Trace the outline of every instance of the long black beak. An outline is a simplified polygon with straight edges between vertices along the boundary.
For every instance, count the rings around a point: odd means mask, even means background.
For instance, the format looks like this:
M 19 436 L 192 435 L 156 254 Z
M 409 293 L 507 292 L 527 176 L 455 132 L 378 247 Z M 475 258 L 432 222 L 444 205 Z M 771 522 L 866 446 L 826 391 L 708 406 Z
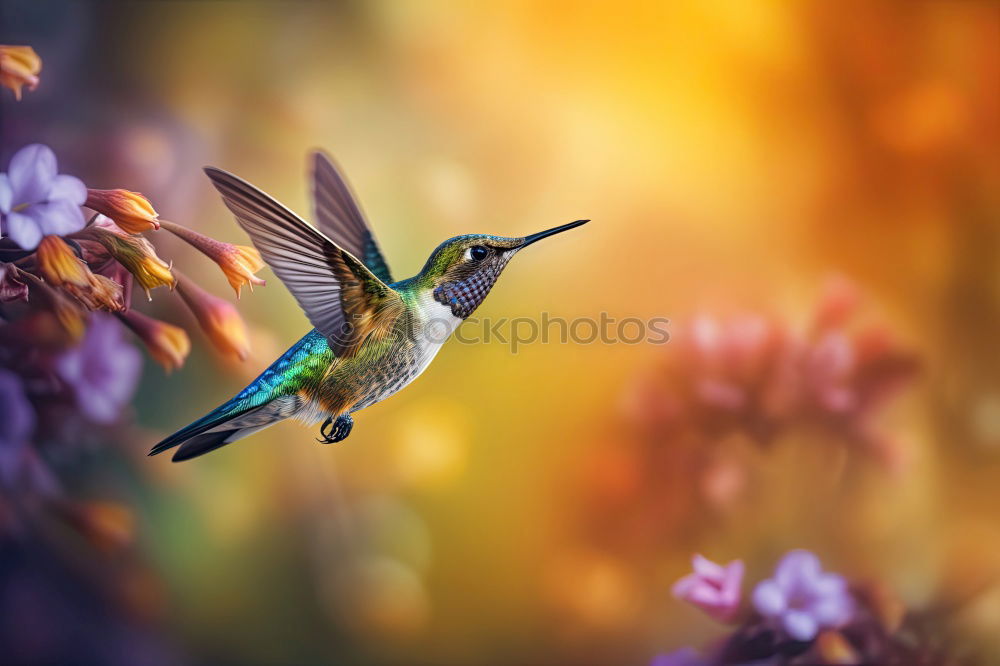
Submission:
M 518 249 L 525 247 L 539 240 L 586 224 L 590 220 L 578 220 L 560 226 L 543 231 L 524 237 L 523 241 Z

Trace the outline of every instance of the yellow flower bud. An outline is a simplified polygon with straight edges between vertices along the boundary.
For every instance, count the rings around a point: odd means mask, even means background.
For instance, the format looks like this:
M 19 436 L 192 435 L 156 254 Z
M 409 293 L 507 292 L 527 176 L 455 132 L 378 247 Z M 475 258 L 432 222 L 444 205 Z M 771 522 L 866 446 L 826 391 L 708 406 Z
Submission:
M 139 236 L 118 233 L 94 224 L 84 231 L 89 237 L 100 242 L 106 248 L 113 258 L 125 267 L 134 277 L 136 281 L 144 290 L 149 300 L 150 290 L 159 286 L 167 286 L 172 289 L 176 282 L 169 265 L 157 256 L 155 249 L 147 240 Z
M 181 328 L 145 315 L 134 310 L 131 310 L 118 316 L 143 342 L 152 356 L 168 373 L 181 367 L 190 351 L 191 343 L 186 331 Z
M 91 310 L 105 310 L 111 312 L 117 312 L 125 309 L 123 294 L 123 287 L 113 280 L 102 275 L 90 273 L 92 280 L 88 286 L 79 289 L 72 285 L 67 284 L 64 288 L 72 294 Z
M 89 189 L 85 205 L 111 219 L 122 229 L 131 234 L 139 234 L 145 231 L 159 229 L 158 215 L 148 200 L 141 194 L 122 189 L 108 190 L 101 190 Z
M 816 640 L 816 651 L 823 657 L 823 663 L 830 664 L 859 664 L 861 661 L 855 649 L 841 632 L 833 630 L 825 630 L 819 634 Z
M 177 292 L 195 316 L 200 326 L 215 347 L 225 355 L 245 360 L 249 354 L 249 343 L 246 325 L 233 305 L 204 291 L 187 277 L 179 276 L 177 283 Z
M 52 235 L 43 238 L 37 249 L 37 259 L 40 272 L 47 281 L 54 286 L 62 288 L 80 301 L 91 310 L 119 311 L 124 309 L 122 287 L 108 278 L 92 273 L 84 261 L 78 258 L 69 245 L 60 237 Z
M 21 92 L 22 86 L 27 85 L 29 89 L 33 91 L 39 83 L 38 75 L 42 66 L 41 59 L 31 46 L 16 46 L 0 45 L 0 85 L 7 87 L 13 91 L 17 100 L 21 100 Z
M 254 285 L 263 286 L 266 282 L 254 274 L 265 266 L 260 254 L 252 247 L 236 245 L 219 241 L 199 233 L 189 228 L 173 222 L 161 220 L 162 227 L 187 242 L 217 263 L 220 267 L 239 299 L 242 285 L 246 284 L 253 290 Z
M 235 290 L 239 299 L 241 287 L 245 282 L 253 292 L 253 285 L 264 286 L 266 281 L 253 274 L 264 268 L 265 264 L 258 251 L 252 247 L 237 245 L 229 245 L 224 261 L 220 261 L 219 265 L 225 273 L 230 284 Z
M 37 249 L 37 257 L 39 268 L 44 278 L 51 284 L 55 286 L 63 286 L 67 281 L 81 286 L 87 282 L 86 275 L 89 270 L 84 262 L 77 256 L 69 245 L 60 236 L 48 235 L 43 238 Z
M 45 311 L 37 313 L 41 316 L 34 318 L 39 325 L 31 332 L 35 337 L 48 338 L 45 321 L 50 321 L 50 314 L 65 333 L 69 343 L 76 343 L 82 338 L 86 328 L 87 313 L 78 306 L 73 300 L 66 297 L 63 292 L 54 288 L 39 277 L 27 271 L 23 271 L 18 274 L 29 286 L 33 297 L 38 297 L 45 307 Z

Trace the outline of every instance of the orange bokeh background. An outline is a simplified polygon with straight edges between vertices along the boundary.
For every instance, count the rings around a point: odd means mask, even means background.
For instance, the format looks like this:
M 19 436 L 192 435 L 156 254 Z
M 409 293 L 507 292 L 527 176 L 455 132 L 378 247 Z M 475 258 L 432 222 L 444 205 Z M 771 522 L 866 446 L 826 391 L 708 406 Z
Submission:
M 78 169 L 148 195 L 161 215 L 230 242 L 247 242 L 199 169 L 208 163 L 235 172 L 307 216 L 306 154 L 316 146 L 334 153 L 351 180 L 397 278 L 414 274 L 440 240 L 467 232 L 521 235 L 584 217 L 593 223 L 517 256 L 477 317 L 669 317 L 674 337 L 668 345 L 529 344 L 515 354 L 501 342 L 448 345 L 420 379 L 400 394 L 357 415 L 353 436 L 338 446 L 319 446 L 311 429 L 289 422 L 194 462 L 173 466 L 164 456 L 141 461 L 152 487 L 137 510 L 140 538 L 163 582 L 152 604 L 181 643 L 213 663 L 646 663 L 654 654 L 712 638 L 718 626 L 669 595 L 696 550 L 721 561 L 743 557 L 753 580 L 765 576 L 783 550 L 807 546 L 845 575 L 883 579 L 912 607 L 999 573 L 1000 369 L 995 340 L 1000 329 L 1000 14 L 989 2 L 801 2 L 455 3 L 406 1 L 330 5 L 308 2 L 98 3 L 86 9 L 87 46 L 73 64 L 46 59 L 52 78 L 26 103 L 53 104 L 59 79 L 76 79 L 79 119 L 57 130 L 58 142 L 77 146 Z M 682 352 L 677 337 L 695 314 L 758 313 L 799 325 L 808 320 L 830 274 L 847 279 L 864 295 L 859 317 L 884 327 L 920 360 L 920 375 L 879 417 L 905 461 L 896 469 L 800 432 L 763 451 L 741 442 L 720 449 L 709 497 L 734 485 L 751 489 L 728 505 L 673 489 L 691 475 L 691 451 L 660 438 L 662 474 L 636 472 L 649 463 L 630 397 L 637 381 Z M 217 358 L 199 338 L 185 368 L 169 376 L 149 366 L 135 408 L 150 441 L 189 422 L 234 393 L 309 327 L 278 279 L 265 269 L 268 287 L 244 294 L 238 306 L 252 328 L 253 356 L 240 365 Z M 999 653 L 1000 591 L 989 589 L 963 608 L 955 626 L 968 643 Z M 658 547 L 640 548 L 607 525 L 647 510 L 650 496 L 666 506 L 663 521 L 644 524 Z M 185 270 L 219 295 L 229 295 L 217 268 L 190 255 Z M 141 310 L 184 321 L 179 307 L 163 295 Z M 163 238 L 164 257 L 192 252 Z

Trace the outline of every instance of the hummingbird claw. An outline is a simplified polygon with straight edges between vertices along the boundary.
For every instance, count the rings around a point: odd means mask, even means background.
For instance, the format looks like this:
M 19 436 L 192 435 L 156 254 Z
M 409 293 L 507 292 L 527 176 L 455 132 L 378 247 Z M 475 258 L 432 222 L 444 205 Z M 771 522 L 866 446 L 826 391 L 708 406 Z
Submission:
M 320 432 L 323 438 L 317 438 L 316 441 L 320 443 L 332 443 L 329 431 L 332 429 L 333 417 L 331 416 L 326 419 L 320 427 Z
M 338 443 L 348 437 L 353 427 L 353 418 L 348 414 L 343 414 L 335 418 L 332 416 L 328 417 L 323 423 L 320 428 L 320 433 L 323 438 L 317 438 L 318 442 L 324 444 Z

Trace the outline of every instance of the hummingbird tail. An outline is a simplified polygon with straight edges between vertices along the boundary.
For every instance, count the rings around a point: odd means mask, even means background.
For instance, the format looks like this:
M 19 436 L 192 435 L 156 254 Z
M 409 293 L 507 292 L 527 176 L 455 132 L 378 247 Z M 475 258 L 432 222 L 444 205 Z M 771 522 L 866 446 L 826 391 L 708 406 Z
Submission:
M 242 406 L 238 403 L 227 403 L 161 441 L 152 448 L 149 455 L 155 455 L 180 445 L 179 449 L 172 459 L 175 462 L 191 459 L 235 441 L 285 418 L 287 414 L 282 413 L 279 400 L 255 406 Z
M 234 428 L 207 432 L 196 436 L 184 442 L 172 458 L 172 462 L 181 462 L 207 453 L 239 439 L 258 429 L 256 428 Z

